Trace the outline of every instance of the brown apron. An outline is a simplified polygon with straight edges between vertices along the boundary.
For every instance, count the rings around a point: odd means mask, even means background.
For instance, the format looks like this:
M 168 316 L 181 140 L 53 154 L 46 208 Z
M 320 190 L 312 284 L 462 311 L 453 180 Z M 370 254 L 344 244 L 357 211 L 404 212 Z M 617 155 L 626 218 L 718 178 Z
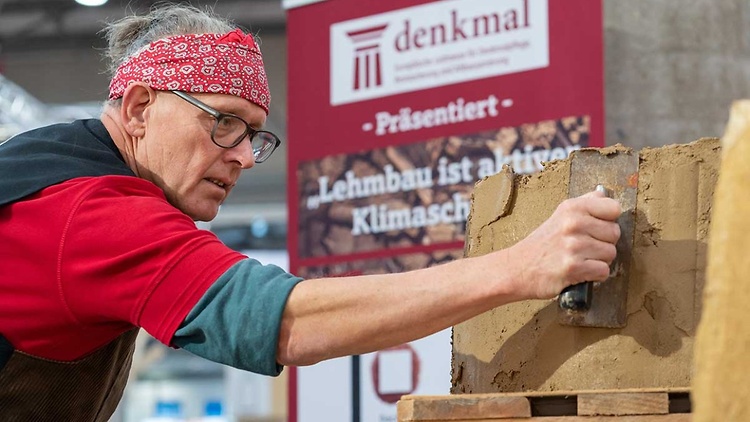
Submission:
M 55 361 L 37 357 L 15 350 L 11 355 L 5 366 L 0 369 L 0 420 L 7 422 L 80 421 L 107 422 L 115 410 L 122 396 L 129 374 L 138 329 L 132 329 L 88 355 L 76 361 L 68 362 Z

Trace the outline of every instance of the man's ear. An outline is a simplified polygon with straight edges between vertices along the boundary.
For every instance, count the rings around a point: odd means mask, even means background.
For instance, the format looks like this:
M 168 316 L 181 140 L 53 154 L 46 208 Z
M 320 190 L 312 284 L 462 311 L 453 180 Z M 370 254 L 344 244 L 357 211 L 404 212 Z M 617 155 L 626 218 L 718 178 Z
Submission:
M 120 117 L 124 128 L 129 135 L 137 138 L 145 136 L 146 124 L 146 111 L 149 106 L 153 104 L 156 98 L 156 92 L 143 82 L 133 82 L 124 90 L 120 112 Z

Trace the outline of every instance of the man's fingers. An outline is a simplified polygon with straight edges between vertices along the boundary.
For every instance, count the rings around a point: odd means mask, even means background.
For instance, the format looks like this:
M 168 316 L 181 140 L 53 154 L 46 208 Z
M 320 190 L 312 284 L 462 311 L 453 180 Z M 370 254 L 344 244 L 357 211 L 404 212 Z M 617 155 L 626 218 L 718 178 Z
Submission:
M 593 218 L 586 219 L 585 225 L 586 233 L 595 239 L 613 244 L 617 242 L 621 234 L 620 226 L 614 222 Z
M 593 191 L 580 197 L 581 201 L 581 206 L 591 215 L 597 218 L 610 221 L 616 220 L 622 212 L 619 202 L 613 199 L 605 197 L 603 193 L 597 191 Z
M 573 262 L 582 263 L 591 260 L 596 260 L 601 261 L 608 265 L 615 259 L 617 251 L 616 250 L 616 246 L 612 243 L 597 240 L 590 238 L 579 238 L 579 239 L 570 243 L 571 247 L 568 251 L 575 257 Z
M 610 268 L 608 264 L 600 260 L 591 259 L 593 260 L 587 260 L 582 263 L 581 270 L 581 278 L 580 282 L 587 281 L 602 281 L 606 280 L 609 276 L 610 272 Z
M 608 242 L 598 241 L 592 241 L 591 248 L 587 256 L 588 259 L 590 259 L 602 261 L 609 265 L 616 257 L 617 252 L 616 247 L 614 244 Z

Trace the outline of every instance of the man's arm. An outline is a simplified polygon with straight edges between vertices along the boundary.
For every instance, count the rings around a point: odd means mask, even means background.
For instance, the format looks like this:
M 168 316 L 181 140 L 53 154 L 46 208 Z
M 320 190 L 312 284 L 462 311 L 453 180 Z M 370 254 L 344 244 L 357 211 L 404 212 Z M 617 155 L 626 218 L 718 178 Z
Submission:
M 615 220 L 621 213 L 619 204 L 599 193 L 591 193 L 581 197 L 563 202 L 550 218 L 525 239 L 510 248 L 478 257 L 461 259 L 444 265 L 397 274 L 315 279 L 300 282 L 290 293 L 283 316 L 277 354 L 278 363 L 285 365 L 306 365 L 341 356 L 365 353 L 415 340 L 454 325 L 501 305 L 520 300 L 552 298 L 568 285 L 580 282 L 606 279 L 609 273 L 609 264 L 616 255 L 615 243 L 621 234 Z

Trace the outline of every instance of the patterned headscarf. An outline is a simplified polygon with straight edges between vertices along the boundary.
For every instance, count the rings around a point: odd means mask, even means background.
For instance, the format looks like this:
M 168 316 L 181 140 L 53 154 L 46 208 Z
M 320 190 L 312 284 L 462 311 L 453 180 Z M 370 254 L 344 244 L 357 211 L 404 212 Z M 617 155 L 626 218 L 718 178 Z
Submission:
M 110 84 L 109 100 L 121 98 L 130 82 L 143 81 L 155 90 L 177 90 L 195 93 L 224 93 L 244 98 L 260 106 L 269 114 L 270 95 L 261 52 L 252 35 L 247 35 L 238 29 L 226 34 L 196 34 L 175 36 L 157 40 L 130 58 L 118 68 Z

